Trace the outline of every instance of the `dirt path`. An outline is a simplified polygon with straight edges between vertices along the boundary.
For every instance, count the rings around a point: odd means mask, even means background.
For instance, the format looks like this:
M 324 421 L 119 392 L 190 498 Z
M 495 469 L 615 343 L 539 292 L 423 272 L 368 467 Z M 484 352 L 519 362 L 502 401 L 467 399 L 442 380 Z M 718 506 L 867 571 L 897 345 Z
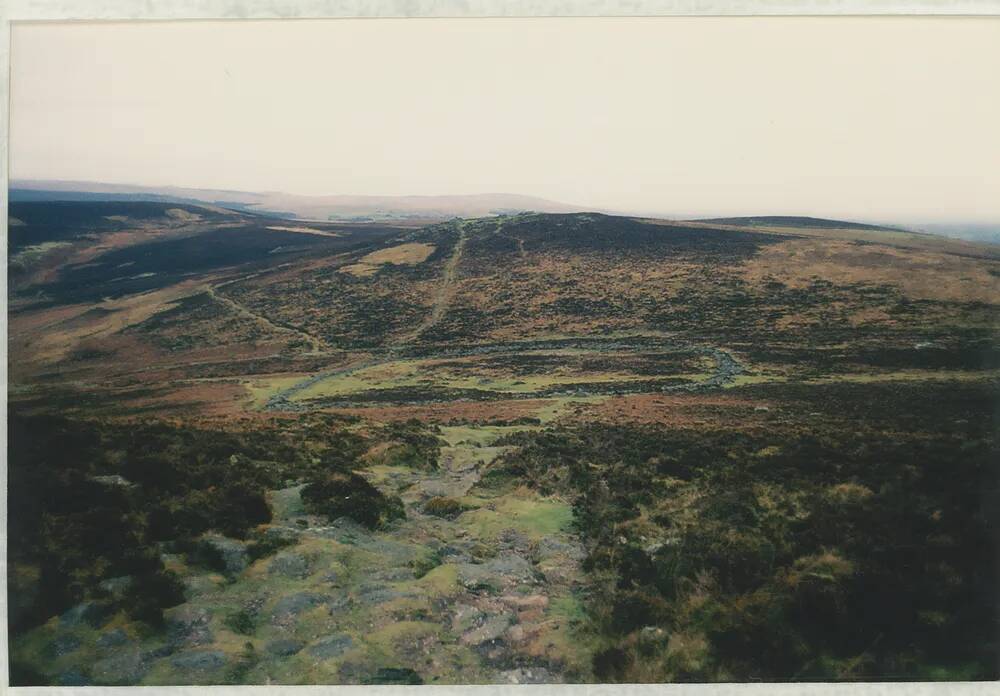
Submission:
M 456 243 L 451 256 L 446 263 L 443 276 L 434 298 L 431 313 L 414 329 L 393 342 L 392 348 L 396 348 L 413 342 L 428 330 L 437 324 L 444 316 L 454 294 L 454 284 L 457 273 L 457 269 L 462 257 L 467 237 L 465 222 L 457 222 L 459 237 Z
M 240 316 L 256 322 L 266 329 L 280 333 L 292 333 L 308 343 L 310 347 L 310 353 L 322 354 L 329 350 L 329 346 L 320 338 L 288 324 L 276 322 L 243 306 L 239 303 L 217 292 L 226 286 L 263 275 L 263 271 L 240 276 L 214 285 L 210 284 L 206 286 L 206 290 L 211 298 L 220 302 Z
M 301 531 L 305 548 L 319 549 L 332 542 L 350 545 L 364 565 L 356 574 L 342 575 L 341 589 L 352 602 L 352 614 L 328 622 L 323 631 L 352 637 L 355 668 L 368 673 L 388 665 L 413 667 L 427 683 L 550 683 L 581 678 L 590 665 L 590 648 L 578 635 L 582 613 L 578 591 L 585 579 L 580 563 L 586 553 L 571 527 L 572 513 L 568 501 L 542 497 L 525 489 L 495 493 L 478 487 L 482 469 L 511 448 L 495 445 L 496 439 L 525 428 L 517 426 L 499 427 L 456 426 L 442 428 L 443 447 L 435 471 L 423 471 L 392 463 L 371 465 L 360 472 L 384 492 L 402 497 L 407 518 L 384 531 L 370 532 L 342 520 Z M 467 511 L 454 518 L 435 517 L 422 511 L 428 499 L 445 496 L 462 502 Z M 402 621 L 420 635 L 415 646 L 393 626 Z M 413 571 L 428 552 L 435 566 L 428 571 Z M 275 522 L 296 529 L 295 519 Z M 352 558 L 340 555 L 339 563 L 350 566 Z M 402 611 L 419 616 L 420 627 Z
M 277 323 L 264 316 L 252 311 L 231 299 L 216 292 L 217 289 L 236 281 L 231 281 L 217 286 L 210 285 L 206 286 L 208 294 L 215 300 L 223 304 L 238 315 L 256 322 L 262 327 L 278 333 L 291 333 L 308 342 L 311 348 L 311 353 L 322 353 L 328 348 L 322 340 L 317 337 L 289 325 Z
M 401 349 L 416 340 L 419 336 L 439 322 L 446 312 L 454 291 L 453 285 L 466 242 L 467 236 L 463 222 L 458 222 L 459 236 L 451 256 L 446 263 L 442 280 L 437 290 L 430 315 L 413 330 L 395 340 L 389 347 L 384 357 L 366 361 L 355 365 L 317 373 L 271 396 L 265 406 L 265 410 L 299 410 L 292 405 L 291 399 L 299 393 L 324 380 L 334 377 L 348 375 L 380 363 L 392 361 Z

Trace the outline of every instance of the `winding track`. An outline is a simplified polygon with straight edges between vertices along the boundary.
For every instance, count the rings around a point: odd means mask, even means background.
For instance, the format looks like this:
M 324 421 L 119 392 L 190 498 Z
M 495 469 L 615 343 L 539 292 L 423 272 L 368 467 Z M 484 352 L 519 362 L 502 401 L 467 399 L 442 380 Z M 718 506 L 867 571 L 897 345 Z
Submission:
M 321 354 L 326 347 L 321 340 L 315 336 L 290 325 L 278 323 L 258 313 L 254 312 L 235 301 L 216 292 L 217 288 L 223 285 L 213 286 L 209 285 L 206 292 L 215 300 L 226 306 L 237 315 L 251 320 L 268 330 L 278 333 L 292 334 L 309 343 L 312 354 Z
M 291 401 L 294 397 L 324 380 L 353 374 L 374 366 L 390 363 L 405 357 L 407 349 L 421 360 L 449 357 L 465 357 L 482 354 L 501 354 L 543 349 L 547 345 L 566 347 L 608 344 L 604 348 L 635 348 L 639 343 L 651 341 L 649 336 L 639 335 L 615 339 L 611 342 L 585 337 L 554 342 L 533 340 L 423 351 L 413 345 L 416 340 L 443 319 L 454 295 L 454 286 L 467 239 L 466 221 L 458 221 L 456 225 L 459 237 L 445 266 L 441 282 L 437 289 L 430 314 L 413 330 L 399 337 L 370 359 L 354 365 L 319 372 L 273 394 L 262 408 L 268 411 L 303 411 L 309 409 L 309 404 Z M 716 364 L 711 376 L 697 382 L 662 386 L 655 391 L 668 392 L 689 392 L 721 387 L 730 382 L 743 371 L 743 367 L 729 352 L 716 347 L 707 347 L 681 342 L 669 344 L 656 343 L 649 347 L 679 351 L 693 351 L 712 357 Z M 608 393 L 567 384 L 565 391 L 523 392 L 506 395 L 512 399 L 535 398 L 549 398 L 562 395 L 587 396 Z M 634 393 L 626 388 L 614 387 L 616 393 Z M 523 240 L 517 239 L 520 254 L 524 254 Z M 343 405 L 355 405 L 362 402 L 345 401 Z M 633 391 L 653 391 L 648 388 Z
M 459 221 L 457 225 L 459 233 L 459 238 L 445 267 L 442 281 L 437 290 L 430 315 L 425 319 L 412 331 L 395 340 L 389 347 L 384 357 L 371 360 L 353 366 L 320 372 L 305 379 L 269 397 L 264 410 L 302 410 L 290 402 L 291 398 L 314 385 L 329 378 L 350 374 L 378 364 L 389 362 L 395 359 L 403 348 L 414 341 L 443 318 L 453 294 L 453 285 L 458 265 L 462 256 L 467 237 L 464 221 Z
M 457 223 L 459 235 L 451 256 L 445 266 L 442 281 L 438 287 L 432 307 L 431 313 L 412 331 L 402 336 L 394 342 L 392 347 L 396 348 L 411 343 L 428 330 L 437 324 L 444 316 L 454 294 L 454 283 L 457 273 L 457 269 L 462 257 L 467 238 L 467 234 L 464 220 Z
M 723 387 L 745 370 L 732 354 L 720 348 L 700 346 L 679 342 L 668 344 L 657 344 L 656 348 L 675 351 L 694 351 L 713 358 L 716 364 L 710 376 L 696 382 L 662 386 L 655 390 L 662 392 L 691 392 Z M 401 347 L 394 346 L 380 355 L 356 365 L 318 373 L 272 395 L 262 409 L 270 411 L 300 411 L 309 410 L 309 404 L 291 401 L 294 396 L 329 378 L 349 375 L 371 367 L 399 360 Z M 502 344 L 494 344 L 462 348 L 451 348 L 419 354 L 419 359 L 454 358 L 485 354 L 509 354 L 538 349 L 547 342 L 533 341 L 524 341 Z M 562 395 L 579 396 L 583 397 L 608 393 L 595 391 L 567 384 L 565 392 L 517 392 L 505 396 L 510 399 L 551 398 Z M 637 340 L 650 338 L 641 336 L 623 337 L 604 349 L 634 346 Z M 615 387 L 616 393 L 637 393 L 654 391 L 649 388 L 631 391 L 626 388 Z M 584 345 L 595 342 L 582 336 L 579 340 Z M 362 403 L 345 400 L 341 405 L 350 406 Z

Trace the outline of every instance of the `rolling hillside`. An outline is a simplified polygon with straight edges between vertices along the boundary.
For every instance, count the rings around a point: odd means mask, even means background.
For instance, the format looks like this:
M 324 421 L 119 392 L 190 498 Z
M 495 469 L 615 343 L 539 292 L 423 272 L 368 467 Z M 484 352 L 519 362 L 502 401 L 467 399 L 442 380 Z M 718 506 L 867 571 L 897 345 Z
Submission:
M 303 222 L 185 201 L 12 202 L 9 271 L 11 662 L 18 684 L 510 683 L 997 678 L 997 391 L 1000 386 L 1000 251 L 996 247 L 849 222 L 776 217 L 668 222 L 587 212 L 514 213 L 414 224 Z

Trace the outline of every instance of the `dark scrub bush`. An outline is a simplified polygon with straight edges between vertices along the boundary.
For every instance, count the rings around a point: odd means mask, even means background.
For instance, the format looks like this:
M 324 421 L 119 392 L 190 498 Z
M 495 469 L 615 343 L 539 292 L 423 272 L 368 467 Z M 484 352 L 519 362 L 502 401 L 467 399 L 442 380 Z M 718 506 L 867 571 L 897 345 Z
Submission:
M 347 517 L 371 529 L 383 527 L 391 521 L 405 517 L 402 502 L 399 498 L 386 496 L 359 475 L 352 472 L 332 472 L 321 475 L 303 488 L 301 496 L 307 511 L 313 514 L 323 515 L 332 520 L 341 517 Z

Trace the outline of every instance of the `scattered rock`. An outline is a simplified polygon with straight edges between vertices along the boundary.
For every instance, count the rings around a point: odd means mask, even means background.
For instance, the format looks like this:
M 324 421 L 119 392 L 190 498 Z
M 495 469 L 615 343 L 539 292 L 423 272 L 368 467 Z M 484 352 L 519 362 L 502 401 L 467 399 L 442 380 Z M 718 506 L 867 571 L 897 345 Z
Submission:
M 136 486 L 136 484 L 117 474 L 112 475 L 102 475 L 89 477 L 91 481 L 110 487 L 117 487 L 130 488 Z
M 125 644 L 128 640 L 128 636 L 122 628 L 116 628 L 101 635 L 96 642 L 98 647 L 105 648 L 116 647 Z
M 666 632 L 661 628 L 657 626 L 644 626 L 639 633 L 639 640 L 641 643 L 650 644 L 666 640 L 667 636 Z
M 324 659 L 336 657 L 344 653 L 353 646 L 353 640 L 349 635 L 343 634 L 335 634 L 323 638 L 317 641 L 308 648 L 308 652 L 312 655 Z
M 498 639 L 504 634 L 514 621 L 514 617 L 509 614 L 501 614 L 488 617 L 480 626 L 465 633 L 461 636 L 460 642 L 467 645 L 478 645 Z
M 451 562 L 462 563 L 470 563 L 472 559 L 472 553 L 471 555 L 466 547 L 455 544 L 442 546 L 438 551 L 439 556 L 443 559 L 447 559 Z
M 575 561 L 581 561 L 586 557 L 586 553 L 581 544 L 569 543 L 550 537 L 544 537 L 538 543 L 534 550 L 533 556 L 536 561 L 542 561 L 554 557 L 563 556 Z
M 219 586 L 218 577 L 214 578 L 208 575 L 195 575 L 184 578 L 185 595 L 190 598 L 195 598 L 216 591 Z
M 77 636 L 70 634 L 61 634 L 52 640 L 46 647 L 46 652 L 53 657 L 60 657 L 76 651 L 81 645 L 81 641 Z
M 298 552 L 282 552 L 273 558 L 268 567 L 269 574 L 301 579 L 309 576 L 311 569 L 309 560 L 303 555 Z
M 370 669 L 363 664 L 351 661 L 342 664 L 338 670 L 338 682 L 341 684 L 360 684 L 365 677 L 370 673 Z
M 211 643 L 214 638 L 209 626 L 210 612 L 205 608 L 186 605 L 181 607 L 173 612 L 166 622 L 168 643 L 173 646 L 193 646 Z
M 327 605 L 331 616 L 343 613 L 350 609 L 353 605 L 352 600 L 346 596 L 339 596 L 328 600 Z
M 265 651 L 270 654 L 276 656 L 289 656 L 297 653 L 301 651 L 305 644 L 301 641 L 290 639 L 279 639 L 268 642 L 265 647 Z
M 243 572 L 249 564 L 247 548 L 242 542 L 219 535 L 212 534 L 203 536 L 201 541 L 208 555 L 213 557 L 214 564 L 222 567 L 219 568 L 229 576 L 236 576 Z
M 176 652 L 176 648 L 168 644 L 164 644 L 152 649 L 147 650 L 142 653 L 142 659 L 145 661 L 152 661 L 164 657 L 166 657 Z
M 217 650 L 198 650 L 196 651 L 189 651 L 179 654 L 172 658 L 171 662 L 176 668 L 187 670 L 207 671 L 217 669 L 226 664 L 226 656 L 224 652 Z
M 122 598 L 127 591 L 133 584 L 133 577 L 128 575 L 113 578 L 109 578 L 101 582 L 98 586 L 100 590 L 106 593 L 116 600 Z
M 112 612 L 112 607 L 107 604 L 90 601 L 86 601 L 73 607 L 65 612 L 60 618 L 60 626 L 67 627 L 74 627 L 79 626 L 85 623 L 97 628 L 103 625 L 110 616 Z
M 275 604 L 271 614 L 273 623 L 280 625 L 289 624 L 293 622 L 296 615 L 328 601 L 329 597 L 321 594 L 309 592 L 301 592 L 280 598 Z
M 356 600 L 362 604 L 380 604 L 404 596 L 401 592 L 380 584 L 367 583 L 361 585 L 358 589 L 356 596 Z
M 381 571 L 375 573 L 371 576 L 373 580 L 384 582 L 397 582 L 414 580 L 414 573 L 412 568 L 402 567 L 397 567 Z
M 58 686 L 89 686 L 91 683 L 90 679 L 76 668 L 73 668 L 59 674 L 56 678 L 55 683 Z
M 514 644 L 523 642 L 527 634 L 521 624 L 515 624 L 510 626 L 504 634 L 504 639 Z
M 484 591 L 496 592 L 505 587 L 538 583 L 541 579 L 533 566 L 527 559 L 520 555 L 507 553 L 481 564 L 462 563 L 458 565 L 458 571 L 459 579 L 463 586 L 472 591 Z
M 242 610 L 251 616 L 255 616 L 259 614 L 260 611 L 268 599 L 268 595 L 265 593 L 250 598 L 245 601 L 242 606 Z
M 454 631 L 461 633 L 471 630 L 481 624 L 485 618 L 485 614 L 475 606 L 464 604 L 456 604 L 452 622 L 452 626 Z
M 138 650 L 126 651 L 95 662 L 91 668 L 91 673 L 94 681 L 99 684 L 110 685 L 133 685 L 139 682 L 149 669 L 149 664 L 141 655 Z
M 532 544 L 529 537 L 513 528 L 501 531 L 497 539 L 499 548 L 503 550 L 526 554 L 530 552 Z
M 500 598 L 507 605 L 517 610 L 540 608 L 545 608 L 549 603 L 549 598 L 544 595 L 507 595 Z
M 561 683 L 554 674 L 544 667 L 534 667 L 530 668 L 519 668 L 505 671 L 500 673 L 499 683 L 514 684 L 536 684 Z

